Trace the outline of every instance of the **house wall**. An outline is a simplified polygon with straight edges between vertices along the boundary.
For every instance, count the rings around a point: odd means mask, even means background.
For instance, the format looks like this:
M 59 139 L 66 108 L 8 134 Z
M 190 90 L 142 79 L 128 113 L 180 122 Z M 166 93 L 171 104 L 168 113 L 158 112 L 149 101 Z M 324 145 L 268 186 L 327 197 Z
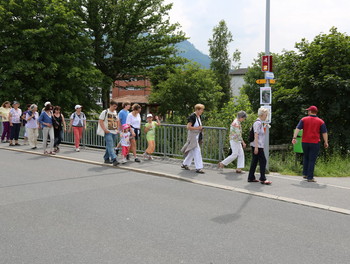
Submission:
M 127 96 L 128 95 L 149 95 L 151 92 L 151 84 L 149 80 L 128 81 L 127 81 L 121 80 L 123 81 L 115 81 L 115 86 L 112 90 L 112 98 L 119 97 Z
M 239 96 L 240 94 L 240 89 L 245 83 L 244 79 L 244 75 L 231 75 L 231 82 L 230 80 L 231 86 L 231 92 L 233 96 Z

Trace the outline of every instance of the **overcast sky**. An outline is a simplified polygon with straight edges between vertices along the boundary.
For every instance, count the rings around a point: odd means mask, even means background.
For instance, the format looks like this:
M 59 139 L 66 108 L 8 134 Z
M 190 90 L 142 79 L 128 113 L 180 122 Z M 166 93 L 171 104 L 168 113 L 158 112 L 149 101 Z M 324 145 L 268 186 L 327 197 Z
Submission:
M 212 37 L 212 28 L 218 24 L 220 20 L 224 19 L 229 29 L 233 35 L 234 42 L 230 44 L 230 54 L 236 49 L 242 52 L 241 59 L 242 67 L 246 67 L 252 64 L 253 59 L 257 57 L 258 52 L 265 51 L 265 24 L 266 0 L 165 0 L 166 3 L 173 3 L 173 8 L 170 13 L 171 21 L 180 23 L 190 42 L 194 44 L 196 48 L 208 55 L 208 39 Z M 295 43 L 304 38 L 310 41 L 317 35 L 321 33 L 328 33 L 330 28 L 333 26 L 337 27 L 339 32 L 349 34 L 350 30 L 350 0 L 270 0 L 271 6 L 271 30 L 270 51 L 276 53 L 281 53 L 282 49 L 293 50 Z

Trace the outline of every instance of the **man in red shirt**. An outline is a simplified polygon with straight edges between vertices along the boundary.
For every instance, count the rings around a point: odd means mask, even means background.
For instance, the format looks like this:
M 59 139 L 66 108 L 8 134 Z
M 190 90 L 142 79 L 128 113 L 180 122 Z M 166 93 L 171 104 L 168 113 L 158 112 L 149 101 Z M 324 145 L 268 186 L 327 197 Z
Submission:
M 324 140 L 324 147 L 328 149 L 328 138 L 327 129 L 324 121 L 316 116 L 318 111 L 317 106 L 311 106 L 307 109 L 308 113 L 308 116 L 301 119 L 295 130 L 292 141 L 294 145 L 296 142 L 296 138 L 300 130 L 303 129 L 302 142 L 303 154 L 304 152 L 303 161 L 303 172 L 304 178 L 306 178 L 308 182 L 316 182 L 314 179 L 314 170 L 315 164 L 320 148 L 320 134 L 321 132 Z

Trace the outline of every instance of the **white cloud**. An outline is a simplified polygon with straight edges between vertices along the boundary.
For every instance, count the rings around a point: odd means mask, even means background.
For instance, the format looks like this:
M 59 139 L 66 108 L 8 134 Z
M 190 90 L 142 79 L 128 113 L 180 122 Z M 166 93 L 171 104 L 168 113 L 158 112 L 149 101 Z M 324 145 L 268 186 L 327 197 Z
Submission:
M 258 53 L 265 50 L 265 0 L 190 0 L 165 0 L 166 3 L 174 2 L 173 9 L 170 13 L 171 21 L 180 23 L 183 30 L 195 46 L 204 53 L 208 54 L 208 39 L 212 37 L 212 30 L 218 23 L 221 19 L 225 20 L 234 37 L 234 42 L 229 46 L 232 53 L 237 47 L 242 53 L 242 66 L 249 66 Z M 281 0 L 275 1 L 271 0 L 271 35 L 270 48 L 272 52 L 279 53 L 284 49 L 290 50 L 294 48 L 295 43 L 304 38 L 311 41 L 315 36 L 321 33 L 328 33 L 330 28 L 333 26 L 337 27 L 340 32 L 350 32 L 350 25 L 348 17 L 348 10 L 350 10 L 350 1 L 346 0 Z

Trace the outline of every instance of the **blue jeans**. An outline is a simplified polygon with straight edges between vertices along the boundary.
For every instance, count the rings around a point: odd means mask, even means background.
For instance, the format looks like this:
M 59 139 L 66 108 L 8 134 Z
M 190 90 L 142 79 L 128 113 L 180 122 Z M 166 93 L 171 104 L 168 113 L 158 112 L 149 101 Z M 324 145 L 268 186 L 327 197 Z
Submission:
M 320 148 L 320 144 L 318 143 L 306 143 L 302 142 L 303 154 L 304 152 L 303 161 L 303 175 L 308 177 L 306 178 L 309 179 L 313 179 L 314 175 L 314 170 L 315 164 Z
M 104 160 L 109 160 L 110 158 L 113 162 L 114 159 L 115 161 L 117 157 L 114 150 L 116 142 L 117 134 L 107 133 L 105 135 L 106 150 L 104 156 Z

